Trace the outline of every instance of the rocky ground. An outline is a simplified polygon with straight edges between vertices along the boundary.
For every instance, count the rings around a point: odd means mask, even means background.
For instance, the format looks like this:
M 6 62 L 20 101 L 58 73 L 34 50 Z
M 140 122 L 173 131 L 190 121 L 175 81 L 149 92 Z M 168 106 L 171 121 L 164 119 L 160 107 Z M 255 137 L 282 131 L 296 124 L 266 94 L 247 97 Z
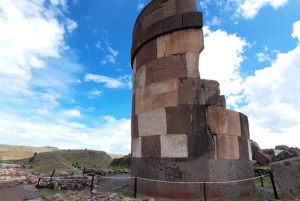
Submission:
M 134 199 L 132 193 L 129 188 L 130 183 L 130 179 L 126 178 L 130 175 L 119 175 L 110 179 L 106 178 L 102 178 L 97 184 L 92 193 L 90 193 L 90 188 L 80 191 L 61 191 L 45 189 L 36 189 L 34 185 L 23 185 L 11 183 L 5 185 L 4 187 L 2 183 L 2 188 L 0 188 L 0 201 L 20 201 L 24 200 L 37 201 L 192 201 L 205 200 L 203 199 L 193 199 L 195 200 L 182 199 L 151 198 L 139 194 L 137 199 Z M 267 201 L 275 200 L 274 197 L 273 191 L 270 187 L 270 184 L 266 183 L 264 188 L 257 186 L 257 191 L 255 195 L 247 197 L 243 197 L 231 199 L 207 199 L 213 201 L 227 201 L 231 200 L 236 201 L 262 201 L 269 200 Z M 287 199 L 281 199 L 287 201 L 292 201 Z M 293 201 L 297 200 L 295 198 Z

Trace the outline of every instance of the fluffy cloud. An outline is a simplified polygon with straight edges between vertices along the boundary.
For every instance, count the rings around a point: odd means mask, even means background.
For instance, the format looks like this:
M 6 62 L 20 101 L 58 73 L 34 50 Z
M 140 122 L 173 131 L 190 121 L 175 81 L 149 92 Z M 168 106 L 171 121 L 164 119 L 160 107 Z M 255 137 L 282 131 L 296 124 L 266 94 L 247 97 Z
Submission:
M 128 75 L 122 76 L 118 78 L 113 78 L 101 75 L 89 74 L 88 73 L 85 77 L 85 81 L 88 82 L 92 81 L 93 82 L 100 83 L 104 83 L 105 87 L 110 88 L 122 88 L 131 86 L 131 76 Z
M 81 116 L 81 112 L 80 111 L 76 109 L 71 109 L 73 110 L 66 110 L 62 111 L 62 114 L 69 117 L 80 117 Z

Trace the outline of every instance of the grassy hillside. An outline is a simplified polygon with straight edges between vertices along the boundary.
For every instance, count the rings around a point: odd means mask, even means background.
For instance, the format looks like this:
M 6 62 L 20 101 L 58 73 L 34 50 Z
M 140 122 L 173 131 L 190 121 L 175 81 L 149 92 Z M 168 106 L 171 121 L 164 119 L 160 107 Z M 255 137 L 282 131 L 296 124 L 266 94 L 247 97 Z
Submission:
M 100 151 L 86 150 L 57 150 L 57 151 L 38 153 L 35 158 L 34 162 L 29 162 L 29 158 L 26 158 L 16 161 L 15 162 L 21 165 L 31 165 L 34 167 L 29 171 L 36 171 L 46 173 L 53 171 L 53 169 L 59 170 L 70 169 L 74 169 L 73 164 L 77 163 L 81 167 L 107 168 L 112 160 L 110 156 L 104 152 Z
M 0 144 L 0 159 L 5 160 L 13 160 L 25 158 L 33 156 L 34 153 L 40 153 L 52 151 L 43 147 L 22 146 L 18 145 L 6 145 Z

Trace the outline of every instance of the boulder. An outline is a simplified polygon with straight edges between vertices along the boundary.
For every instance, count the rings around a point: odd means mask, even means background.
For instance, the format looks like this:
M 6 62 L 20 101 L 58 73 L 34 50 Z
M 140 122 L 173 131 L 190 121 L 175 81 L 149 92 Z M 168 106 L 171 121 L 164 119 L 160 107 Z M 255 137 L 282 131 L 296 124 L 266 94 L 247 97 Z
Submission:
M 259 163 L 261 165 L 268 165 L 270 162 L 270 157 L 267 155 L 259 151 L 258 151 L 254 153 L 253 154 L 253 160 L 257 161 L 257 163 Z
M 251 145 L 252 153 L 254 154 L 256 152 L 262 152 L 262 150 L 259 146 L 255 141 L 251 141 Z
M 276 156 L 277 160 L 277 161 L 287 159 L 293 157 L 293 153 L 292 155 L 289 151 L 285 150 L 281 152 Z
M 299 156 L 299 153 L 294 149 L 290 149 L 287 151 L 293 155 L 293 157 L 295 157 Z
M 292 157 L 294 158 L 287 159 L 273 163 L 270 164 L 271 172 L 272 170 L 275 180 L 277 183 L 282 195 L 282 197 L 287 198 L 300 198 L 300 157 Z
M 290 148 L 288 146 L 284 145 L 279 145 L 275 147 L 275 149 L 280 150 L 289 150 Z

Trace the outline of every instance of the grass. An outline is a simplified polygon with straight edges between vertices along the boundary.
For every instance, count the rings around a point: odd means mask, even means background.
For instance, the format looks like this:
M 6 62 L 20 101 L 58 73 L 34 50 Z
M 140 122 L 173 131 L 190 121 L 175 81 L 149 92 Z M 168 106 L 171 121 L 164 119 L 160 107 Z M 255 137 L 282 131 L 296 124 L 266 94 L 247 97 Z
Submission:
M 32 200 L 33 199 L 42 198 L 46 196 L 53 196 L 58 193 L 64 194 L 68 191 L 56 190 L 52 190 L 48 193 L 41 194 L 33 198 L 27 198 L 23 199 L 23 201 Z
M 118 166 L 113 166 L 112 169 L 114 170 L 125 169 L 129 169 L 132 167 L 129 165 L 122 165 Z

